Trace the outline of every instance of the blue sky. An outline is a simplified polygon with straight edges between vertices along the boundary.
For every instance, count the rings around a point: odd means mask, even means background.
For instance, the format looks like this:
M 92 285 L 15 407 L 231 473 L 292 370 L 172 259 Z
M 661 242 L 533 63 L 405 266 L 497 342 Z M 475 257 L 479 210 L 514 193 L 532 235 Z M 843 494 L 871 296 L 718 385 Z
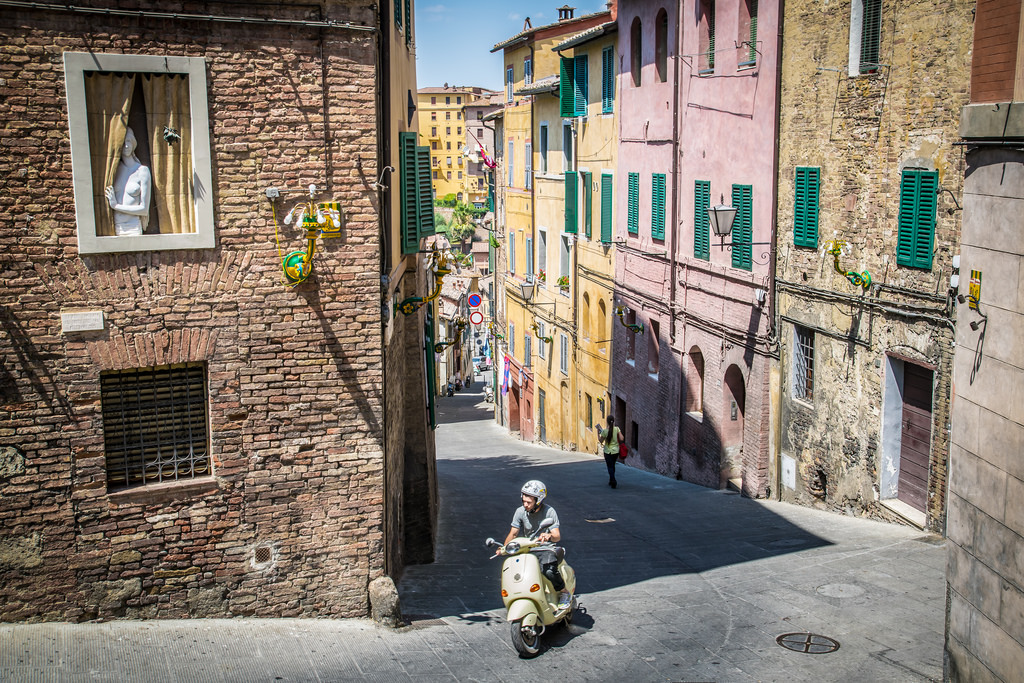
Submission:
M 604 10 L 607 0 L 511 0 L 425 0 L 416 3 L 417 87 L 439 87 L 444 85 L 479 86 L 499 90 L 503 88 L 503 65 L 501 53 L 489 53 L 494 45 L 522 31 L 525 18 L 529 17 L 533 26 L 538 27 L 557 21 L 557 8 L 567 4 L 576 7 L 575 17 Z

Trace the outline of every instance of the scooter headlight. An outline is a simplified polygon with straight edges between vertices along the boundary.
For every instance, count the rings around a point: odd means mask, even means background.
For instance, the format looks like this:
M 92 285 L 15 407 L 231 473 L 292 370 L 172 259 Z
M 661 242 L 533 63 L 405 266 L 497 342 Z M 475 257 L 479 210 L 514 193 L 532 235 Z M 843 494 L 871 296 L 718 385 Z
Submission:
M 515 542 L 510 542 L 505 548 L 506 554 L 512 554 L 517 553 L 520 549 L 520 544 Z

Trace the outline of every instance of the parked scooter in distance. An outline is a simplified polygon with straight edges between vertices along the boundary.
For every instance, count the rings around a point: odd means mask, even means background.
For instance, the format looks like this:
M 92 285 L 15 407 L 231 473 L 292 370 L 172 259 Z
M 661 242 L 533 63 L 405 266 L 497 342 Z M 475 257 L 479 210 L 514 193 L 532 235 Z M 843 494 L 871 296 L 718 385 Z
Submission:
M 454 386 L 452 382 L 449 382 L 447 385 L 446 392 L 446 396 L 451 397 L 454 395 Z
M 485 390 L 485 402 L 493 402 L 494 397 L 492 388 L 488 385 Z
M 521 658 L 532 658 L 540 652 L 540 637 L 548 626 L 564 621 L 567 625 L 571 623 L 576 604 L 574 571 L 564 560 L 564 549 L 549 543 L 538 542 L 535 538 L 552 525 L 551 519 L 546 519 L 539 525 L 537 530 L 528 538 L 517 537 L 504 546 L 492 538 L 486 539 L 486 546 L 501 549 L 506 557 L 503 563 L 501 577 L 501 594 L 507 610 L 506 620 L 510 623 L 512 644 Z M 565 587 L 572 595 L 568 608 L 558 609 L 558 593 L 543 573 L 537 551 L 553 551 L 559 560 L 558 569 L 565 583 Z M 502 554 L 497 551 L 491 559 Z

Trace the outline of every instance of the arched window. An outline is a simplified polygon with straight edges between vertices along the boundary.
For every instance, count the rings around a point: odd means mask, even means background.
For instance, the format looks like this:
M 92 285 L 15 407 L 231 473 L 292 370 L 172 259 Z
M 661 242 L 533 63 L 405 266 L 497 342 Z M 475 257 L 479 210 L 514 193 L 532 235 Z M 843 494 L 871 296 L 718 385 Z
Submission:
M 607 326 L 608 318 L 606 305 L 604 300 L 600 299 L 598 303 L 598 320 L 596 334 L 599 340 L 604 341 L 609 339 Z M 603 352 L 608 348 L 608 344 L 603 344 L 600 348 L 601 352 Z
M 668 36 L 668 16 L 665 9 L 661 9 L 657 16 L 655 24 L 655 60 L 657 72 L 657 77 L 660 82 L 666 82 L 667 76 Z
M 630 43 L 631 51 L 631 72 L 634 86 L 638 88 L 641 84 L 642 50 L 642 26 L 639 17 L 635 17 L 632 23 Z
M 684 372 L 686 390 L 685 405 L 685 413 L 703 413 L 704 372 L 704 360 L 703 355 L 698 346 L 693 346 L 687 355 L 685 374 Z
M 715 63 L 715 0 L 701 0 L 700 4 L 699 25 L 699 41 L 698 74 L 703 75 L 713 74 Z
M 583 297 L 583 308 L 581 318 L 582 335 L 584 339 L 590 339 L 591 317 L 591 302 L 589 294 L 590 293 L 584 292 Z

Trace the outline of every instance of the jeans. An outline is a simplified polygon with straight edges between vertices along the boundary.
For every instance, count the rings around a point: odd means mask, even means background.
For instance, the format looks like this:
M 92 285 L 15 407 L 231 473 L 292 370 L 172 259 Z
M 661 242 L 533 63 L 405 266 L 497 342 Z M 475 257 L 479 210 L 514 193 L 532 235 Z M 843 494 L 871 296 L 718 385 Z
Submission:
M 541 565 L 542 572 L 551 582 L 554 589 L 559 592 L 565 589 L 565 585 L 564 580 L 558 570 L 559 561 L 555 553 L 551 551 L 544 550 L 537 552 L 538 559 Z
M 604 457 L 608 471 L 609 477 L 609 484 L 616 484 L 615 473 L 615 466 L 618 459 L 619 458 L 618 453 L 604 453 Z

